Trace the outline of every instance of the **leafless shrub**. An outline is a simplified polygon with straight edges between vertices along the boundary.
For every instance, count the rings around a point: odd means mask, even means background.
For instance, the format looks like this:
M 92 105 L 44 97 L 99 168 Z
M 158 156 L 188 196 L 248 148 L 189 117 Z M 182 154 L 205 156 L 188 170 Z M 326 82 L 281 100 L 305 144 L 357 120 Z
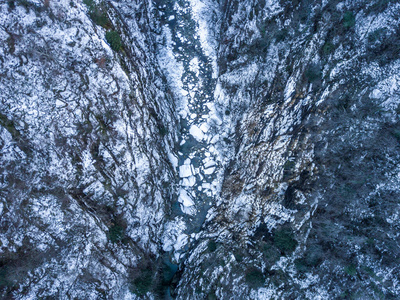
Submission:
M 102 69 L 106 67 L 106 65 L 107 61 L 105 56 L 101 56 L 101 57 L 96 59 L 96 63 L 100 69 L 101 67 Z

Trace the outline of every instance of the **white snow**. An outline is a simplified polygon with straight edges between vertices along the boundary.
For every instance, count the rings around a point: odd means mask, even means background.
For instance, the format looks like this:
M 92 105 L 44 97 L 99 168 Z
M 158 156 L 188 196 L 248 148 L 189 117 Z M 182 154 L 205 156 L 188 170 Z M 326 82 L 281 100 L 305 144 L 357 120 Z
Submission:
M 211 188 L 211 184 L 209 183 L 203 183 L 202 186 L 204 189 L 210 189 Z
M 168 157 L 170 161 L 174 168 L 177 168 L 178 166 L 178 158 L 170 152 L 168 153 Z
M 204 174 L 210 175 L 210 174 L 214 173 L 215 169 L 215 167 L 212 167 L 204 170 Z
M 189 131 L 189 132 L 196 140 L 200 142 L 201 141 L 204 139 L 204 134 L 200 128 L 193 124 L 190 128 Z
M 207 168 L 215 166 L 216 163 L 214 162 L 216 161 L 210 160 L 204 164 L 204 168 L 207 169 Z
M 180 243 L 176 243 L 176 242 L 186 228 L 185 224 L 183 220 L 177 218 L 172 221 L 166 223 L 164 229 L 164 233 L 162 237 L 162 246 L 163 250 L 167 252 L 178 246 L 182 246 L 182 243 L 183 239 L 181 238 L 179 239 Z
M 187 244 L 188 236 L 185 234 L 180 234 L 177 238 L 176 242 L 174 246 L 174 248 L 176 251 L 181 249 L 182 248 Z
M 166 41 L 165 47 L 162 47 L 158 56 L 160 65 L 167 74 L 170 80 L 170 83 L 174 91 L 176 96 L 181 96 L 180 98 L 181 105 L 179 114 L 184 118 L 185 118 L 188 112 L 187 107 L 187 92 L 183 88 L 183 84 L 181 80 L 184 70 L 182 62 L 178 62 L 175 58 L 173 51 L 173 47 L 172 36 L 171 32 L 168 26 L 163 26 L 163 36 Z
M 371 94 L 370 96 L 372 97 L 370 98 L 379 99 L 382 97 L 382 92 L 378 89 L 374 89 Z
M 285 102 L 290 101 L 295 91 L 295 83 L 296 85 L 295 79 L 294 77 L 290 77 L 287 83 L 285 90 Z
M 194 206 L 194 203 L 192 199 L 183 188 L 182 190 L 181 188 L 178 200 L 183 206 L 187 207 Z
M 194 72 L 196 75 L 198 77 L 200 73 L 199 66 L 199 61 L 197 57 L 195 57 L 190 61 L 189 66 L 190 71 Z
M 179 176 L 182 178 L 188 177 L 192 175 L 191 166 L 191 165 L 186 164 L 179 166 Z
M 207 133 L 209 129 L 209 125 L 206 123 L 202 123 L 199 128 L 201 128 L 199 129 L 205 133 Z
M 210 144 L 214 144 L 219 140 L 220 136 L 218 134 L 213 137 L 212 138 L 210 141 Z
M 211 60 L 213 68 L 212 78 L 217 78 L 217 73 L 218 67 L 216 59 L 217 58 L 216 51 L 218 44 L 216 40 L 209 37 L 211 36 L 209 32 L 208 24 L 212 24 L 213 23 L 209 20 L 213 15 L 219 11 L 216 9 L 212 10 L 213 6 L 213 3 L 208 1 L 190 0 L 190 4 L 192 9 L 193 14 L 193 18 L 198 24 L 198 33 L 200 40 L 201 46 L 207 56 L 212 59 Z
M 56 102 L 56 106 L 58 107 L 62 107 L 66 105 L 67 104 L 57 99 Z
M 184 178 L 182 181 L 182 186 L 191 187 L 195 185 L 196 181 L 196 180 L 195 176 L 189 176 L 188 178 Z

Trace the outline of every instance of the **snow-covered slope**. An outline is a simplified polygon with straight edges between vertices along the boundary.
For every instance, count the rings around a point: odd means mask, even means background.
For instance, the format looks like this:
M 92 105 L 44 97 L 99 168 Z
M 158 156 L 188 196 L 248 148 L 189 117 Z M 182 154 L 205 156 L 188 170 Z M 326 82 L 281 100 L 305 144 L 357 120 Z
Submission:
M 103 28 L 90 20 L 90 7 L 80 1 L 20 2 L 10 1 L 1 5 L 1 78 L 0 82 L 1 98 L 1 256 L 3 297 L 20 294 L 32 299 L 47 296 L 86 299 L 96 299 L 106 296 L 116 299 L 131 295 L 130 285 L 141 268 L 148 268 L 149 262 L 155 269 L 161 248 L 159 242 L 168 213 L 176 174 L 167 154 L 171 151 L 177 138 L 175 134 L 176 123 L 175 106 L 160 75 L 147 19 L 148 3 L 104 3 L 101 8 L 107 21 Z M 110 47 L 106 32 L 118 32 L 122 45 L 118 52 Z M 121 10 L 117 5 L 129 10 L 135 17 L 120 18 Z
M 353 299 L 399 298 L 400 130 L 399 110 L 400 26 L 400 6 L 397 1 L 179 0 L 164 1 L 114 0 L 8 0 L 0 3 L 0 291 L 3 299 L 69 298 L 86 299 Z

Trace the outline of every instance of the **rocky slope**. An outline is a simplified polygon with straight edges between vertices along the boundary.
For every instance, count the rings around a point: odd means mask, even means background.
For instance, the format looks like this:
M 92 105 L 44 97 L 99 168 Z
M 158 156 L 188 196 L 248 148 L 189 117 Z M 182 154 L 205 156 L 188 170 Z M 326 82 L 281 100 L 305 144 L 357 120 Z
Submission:
M 400 157 L 399 83 L 400 53 L 400 5 L 395 1 L 178 0 L 174 1 L 11 0 L 0 4 L 0 133 L 0 215 L 0 294 L 5 299 L 65 298 L 102 299 L 395 299 L 399 297 Z
M 117 4 L 70 1 L 31 2 L 21 1 L 10 1 L 1 5 L 1 126 L 1 284 L 3 297 L 61 297 L 85 299 L 120 298 L 130 295 L 130 284 L 138 270 L 148 268 L 148 262 L 158 258 L 160 251 L 159 240 L 169 211 L 175 177 L 175 172 L 167 155 L 177 139 L 173 129 L 176 125 L 175 108 L 156 63 L 154 45 L 149 30 L 149 3 L 118 3 L 142 14 L 123 18 Z M 116 33 L 116 38 L 110 39 L 106 32 Z

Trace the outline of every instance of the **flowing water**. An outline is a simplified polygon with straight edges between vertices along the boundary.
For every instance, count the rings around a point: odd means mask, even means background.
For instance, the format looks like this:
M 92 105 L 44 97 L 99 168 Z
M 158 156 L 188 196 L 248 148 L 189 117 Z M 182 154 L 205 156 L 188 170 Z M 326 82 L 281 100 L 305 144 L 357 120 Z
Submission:
M 178 107 L 180 118 L 180 144 L 178 154 L 179 186 L 178 202 L 182 213 L 178 213 L 175 208 L 175 214 L 184 220 L 185 226 L 182 234 L 186 236 L 181 246 L 174 245 L 175 263 L 180 263 L 196 238 L 195 234 L 199 232 L 206 218 L 209 209 L 214 205 L 220 186 L 219 174 L 221 162 L 216 145 L 219 141 L 218 128 L 222 122 L 217 113 L 214 104 L 214 92 L 216 84 L 216 61 L 213 46 L 209 44 L 210 38 L 206 22 L 207 5 L 199 1 L 173 1 L 163 4 L 159 7 L 165 21 L 164 32 L 165 63 L 161 63 L 175 96 L 179 103 Z

